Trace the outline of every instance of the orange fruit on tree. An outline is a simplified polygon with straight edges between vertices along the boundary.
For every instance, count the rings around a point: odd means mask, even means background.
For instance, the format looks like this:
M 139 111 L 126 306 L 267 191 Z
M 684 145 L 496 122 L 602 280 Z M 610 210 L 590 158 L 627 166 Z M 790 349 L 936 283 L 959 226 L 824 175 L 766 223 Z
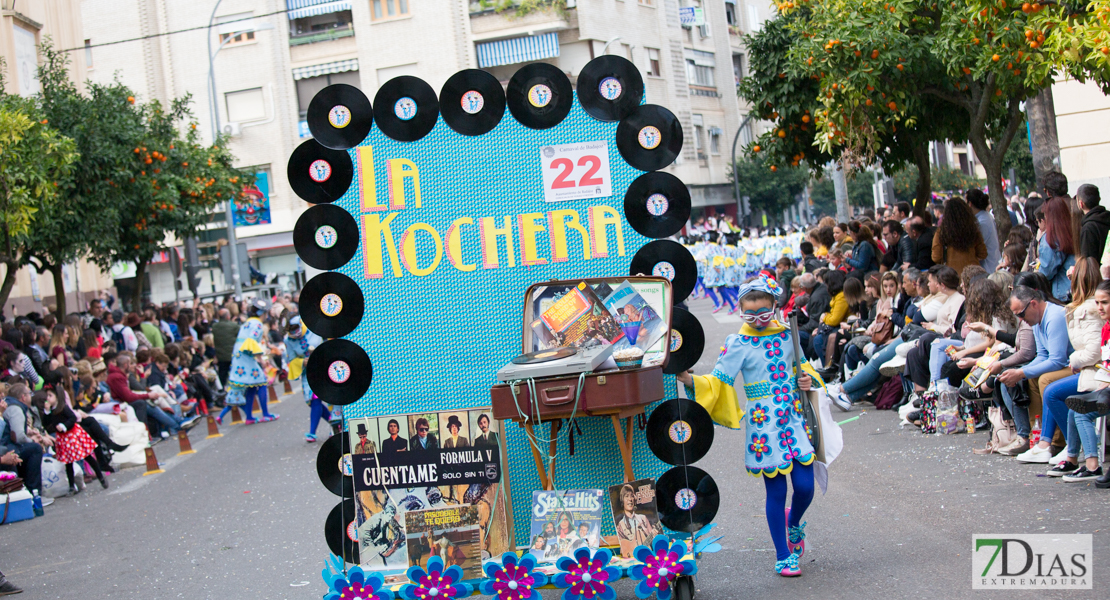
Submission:
M 890 101 L 887 106 L 891 110 L 896 110 L 897 106 L 897 105 L 894 101 Z
M 758 145 L 754 145 L 752 149 L 754 150 L 752 151 L 755 152 L 757 153 L 761 151 L 761 147 Z
M 904 66 L 901 64 L 899 64 L 895 67 L 900 71 L 904 71 Z
M 991 60 L 995 62 L 999 61 L 1001 57 L 997 54 L 993 54 L 995 55 L 992 55 Z
M 770 168 L 771 172 L 775 172 L 777 171 L 777 167 L 775 165 L 771 165 Z

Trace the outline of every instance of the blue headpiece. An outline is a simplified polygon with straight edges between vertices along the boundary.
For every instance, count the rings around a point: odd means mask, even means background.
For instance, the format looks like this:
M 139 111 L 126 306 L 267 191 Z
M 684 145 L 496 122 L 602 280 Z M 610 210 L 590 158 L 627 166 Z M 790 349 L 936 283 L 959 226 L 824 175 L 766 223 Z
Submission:
M 780 287 L 775 280 L 763 275 L 761 275 L 743 284 L 739 289 L 739 298 L 743 298 L 746 295 L 754 291 L 758 291 L 767 293 L 774 297 L 778 297 L 781 291 Z

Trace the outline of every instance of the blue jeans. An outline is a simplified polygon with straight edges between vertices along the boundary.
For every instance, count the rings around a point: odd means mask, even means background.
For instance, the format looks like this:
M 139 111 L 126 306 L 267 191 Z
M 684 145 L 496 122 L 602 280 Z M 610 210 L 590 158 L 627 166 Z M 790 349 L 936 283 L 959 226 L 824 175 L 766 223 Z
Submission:
M 896 338 L 880 350 L 876 351 L 871 359 L 857 374 L 846 381 L 841 388 L 842 392 L 853 402 L 861 400 L 880 378 L 879 367 L 896 356 L 896 348 L 902 339 Z
M 836 334 L 833 332 L 823 332 L 819 329 L 815 331 L 812 337 L 813 358 L 820 358 L 824 368 L 828 368 L 831 365 L 824 364 L 826 349 L 827 339 L 830 333 Z
M 864 360 L 865 356 L 862 350 L 857 346 L 853 344 L 848 344 L 845 353 L 845 365 L 850 370 L 854 369 Z
M 1028 406 L 1021 406 L 1015 405 L 1009 391 L 1009 386 L 1002 385 L 1001 390 L 1004 403 L 1015 423 L 1016 434 L 1022 438 L 1028 440 L 1031 432 L 1031 426 L 1029 418 Z
M 1051 441 L 1058 427 L 1067 431 L 1069 410 L 1064 402 L 1066 398 L 1078 394 L 1078 387 L 1079 375 L 1076 374 L 1056 381 L 1046 387 L 1042 394 L 1043 405 L 1042 426 L 1040 439 Z
M 153 406 L 147 411 L 147 415 L 154 420 L 171 435 L 176 434 L 179 429 L 179 421 L 174 417 L 168 414 L 159 407 Z
M 1079 451 L 1078 445 L 1082 446 L 1084 458 L 1098 457 L 1098 446 L 1099 442 L 1096 427 L 1097 413 L 1078 414 L 1073 410 L 1069 410 L 1067 422 L 1067 456 L 1072 457 L 1079 457 Z
M 937 381 L 943 378 L 941 374 L 941 369 L 945 363 L 951 360 L 944 351 L 950 346 L 954 346 L 963 347 L 963 340 L 944 338 L 934 340 L 931 345 L 930 350 L 929 367 L 931 376 L 930 381 Z

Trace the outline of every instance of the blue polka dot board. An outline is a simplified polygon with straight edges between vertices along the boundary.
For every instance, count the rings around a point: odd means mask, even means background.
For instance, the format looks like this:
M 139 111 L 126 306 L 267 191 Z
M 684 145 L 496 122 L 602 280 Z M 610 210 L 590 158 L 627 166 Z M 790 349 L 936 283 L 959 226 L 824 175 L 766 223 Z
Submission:
M 417 77 L 399 77 L 381 86 L 373 104 L 354 99 L 343 105 L 325 106 L 350 99 L 350 88 L 338 94 L 326 87 L 309 129 L 330 146 L 311 140 L 298 147 L 287 168 L 295 191 L 309 203 L 340 208 L 346 215 L 310 209 L 298 224 L 297 251 L 355 284 L 360 298 L 344 298 L 342 289 L 313 285 L 313 321 L 350 344 L 330 344 L 326 359 L 334 363 L 307 367 L 323 387 L 312 386 L 327 403 L 329 387 L 347 394 L 368 385 L 357 399 L 342 398 L 345 419 L 488 408 L 497 370 L 521 352 L 521 300 L 529 285 L 546 280 L 627 276 L 633 255 L 651 241 L 629 223 L 625 208 L 627 188 L 644 173 L 624 159 L 638 147 L 652 169 L 667 167 L 681 145 L 681 128 L 666 109 L 641 109 L 643 88 L 606 58 L 592 70 L 598 88 L 588 94 L 599 119 L 585 111 L 565 74 L 547 65 L 523 66 L 502 98 L 477 71 L 453 78 L 441 96 Z M 557 443 L 560 488 L 607 488 L 626 479 L 609 419 L 581 419 L 572 457 L 565 437 Z M 541 481 L 531 461 L 529 440 L 517 425 L 503 428 L 506 482 L 515 530 L 515 544 L 527 545 L 530 500 Z M 664 177 L 659 190 L 636 188 L 637 204 L 662 213 L 689 203 L 689 195 Z M 650 477 L 665 471 L 636 427 L 632 462 L 638 477 Z M 335 150 L 347 136 L 340 130 L 369 124 L 369 133 L 359 143 Z M 358 224 L 354 254 L 338 250 L 352 247 L 348 215 Z M 664 398 L 678 395 L 673 377 L 666 377 Z M 357 309 L 362 312 L 353 329 L 345 312 Z M 617 139 L 620 128 L 628 130 L 627 140 Z

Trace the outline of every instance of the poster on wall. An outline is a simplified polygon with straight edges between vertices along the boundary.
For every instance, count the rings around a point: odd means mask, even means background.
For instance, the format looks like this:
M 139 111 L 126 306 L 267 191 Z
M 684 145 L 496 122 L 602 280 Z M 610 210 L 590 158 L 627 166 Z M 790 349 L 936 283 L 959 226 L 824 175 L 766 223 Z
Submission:
M 233 205 L 234 222 L 237 227 L 271 224 L 271 218 L 269 196 L 269 173 L 265 171 L 255 172 L 256 180 L 254 185 L 244 188 L 243 194 L 234 200 Z
M 511 534 L 502 475 L 502 448 L 500 423 L 492 419 L 489 406 L 471 409 L 355 418 L 348 420 L 357 511 L 356 517 L 362 567 L 373 570 L 403 570 L 417 561 L 425 561 L 432 550 L 429 545 L 446 539 L 452 543 L 452 559 L 497 556 L 510 548 Z M 467 518 L 447 519 L 451 513 L 442 513 L 435 517 L 452 526 L 436 528 L 435 532 L 409 530 L 410 514 L 425 511 L 448 511 L 465 508 Z M 473 520 L 473 540 L 469 529 L 457 529 L 465 519 L 468 527 Z

